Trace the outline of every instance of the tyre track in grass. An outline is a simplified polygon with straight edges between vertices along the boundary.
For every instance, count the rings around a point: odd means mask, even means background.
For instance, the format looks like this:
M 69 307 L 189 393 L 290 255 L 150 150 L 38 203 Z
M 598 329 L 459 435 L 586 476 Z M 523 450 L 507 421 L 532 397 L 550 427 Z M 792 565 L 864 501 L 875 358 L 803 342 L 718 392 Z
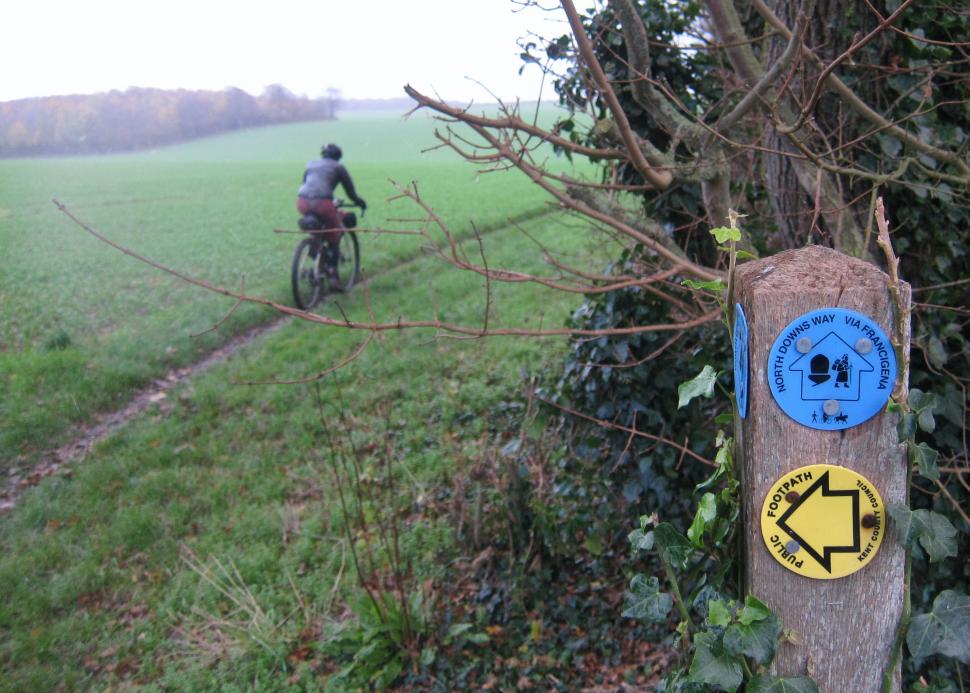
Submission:
M 90 423 L 78 426 L 78 433 L 66 443 L 40 453 L 39 461 L 25 468 L 11 467 L 6 479 L 0 483 L 0 514 L 7 514 L 13 510 L 23 493 L 39 484 L 48 477 L 57 476 L 70 477 L 70 466 L 83 460 L 95 445 L 122 429 L 130 421 L 157 404 L 165 415 L 176 405 L 168 398 L 169 391 L 204 373 L 212 367 L 228 360 L 241 349 L 266 335 L 279 331 L 293 316 L 282 315 L 237 335 L 196 362 L 170 371 L 163 377 L 156 379 L 148 386 L 138 390 L 126 405 L 117 410 L 96 414 Z M 522 222 L 535 220 L 553 214 L 557 209 L 545 206 L 518 215 L 507 220 L 478 230 L 480 236 L 488 235 Z M 404 269 L 425 257 L 420 253 L 358 283 L 355 288 L 364 286 L 373 280 Z M 334 294 L 323 298 L 323 303 L 334 300 Z M 458 238 L 459 242 L 467 242 L 471 238 Z

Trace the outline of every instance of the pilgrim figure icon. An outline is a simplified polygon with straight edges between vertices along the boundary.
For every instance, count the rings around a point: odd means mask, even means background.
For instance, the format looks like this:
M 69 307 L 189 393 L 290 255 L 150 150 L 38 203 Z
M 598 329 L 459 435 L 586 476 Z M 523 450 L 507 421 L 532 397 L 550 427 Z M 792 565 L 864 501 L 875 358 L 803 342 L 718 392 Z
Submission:
M 824 401 L 830 399 L 841 401 L 858 401 L 864 381 L 868 382 L 865 375 L 874 371 L 874 366 L 862 355 L 835 333 L 831 332 L 814 344 L 808 352 L 801 354 L 791 362 L 787 370 L 801 374 L 800 399 L 804 401 Z M 830 423 L 823 416 L 822 423 Z
M 836 371 L 835 389 L 841 386 L 848 390 L 849 386 L 851 370 L 851 366 L 849 363 L 848 354 L 844 354 L 841 358 L 837 359 L 832 366 L 832 370 Z

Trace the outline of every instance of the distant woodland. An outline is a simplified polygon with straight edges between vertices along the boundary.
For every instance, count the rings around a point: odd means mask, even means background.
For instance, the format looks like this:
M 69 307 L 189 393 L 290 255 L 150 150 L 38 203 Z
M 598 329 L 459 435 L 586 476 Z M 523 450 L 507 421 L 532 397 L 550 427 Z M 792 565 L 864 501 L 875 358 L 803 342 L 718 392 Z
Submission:
M 312 99 L 295 95 L 280 85 L 272 85 L 255 97 L 237 88 L 215 91 L 166 90 L 138 88 L 91 95 L 56 96 L 25 99 L 0 103 L 0 157 L 65 154 L 104 153 L 141 149 L 253 126 L 333 118 L 338 106 L 337 91 L 332 89 L 326 98 Z

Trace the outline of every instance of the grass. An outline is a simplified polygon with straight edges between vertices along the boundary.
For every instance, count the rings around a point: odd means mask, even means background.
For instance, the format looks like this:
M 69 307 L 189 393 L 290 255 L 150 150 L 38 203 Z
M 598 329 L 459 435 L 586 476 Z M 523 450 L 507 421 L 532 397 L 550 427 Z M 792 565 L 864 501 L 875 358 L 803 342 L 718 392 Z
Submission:
M 409 226 L 398 219 L 415 216 L 413 204 L 382 202 L 397 193 L 389 181 L 419 181 L 421 191 L 442 218 L 467 236 L 470 219 L 484 226 L 500 224 L 510 216 L 541 208 L 546 198 L 514 172 L 480 175 L 448 152 L 420 152 L 434 144 L 432 120 L 419 115 L 411 119 L 371 119 L 290 125 L 235 133 L 150 152 L 91 158 L 59 158 L 0 161 L 0 358 L 0 470 L 28 462 L 67 437 L 96 413 L 123 405 L 135 389 L 177 367 L 191 363 L 232 336 L 273 317 L 269 311 L 250 306 L 237 311 L 220 331 L 193 338 L 218 322 L 228 308 L 225 299 L 198 291 L 117 254 L 82 231 L 50 204 L 54 197 L 107 236 L 153 259 L 214 283 L 238 289 L 244 279 L 246 291 L 289 304 L 289 260 L 297 236 L 271 234 L 271 228 L 295 226 L 294 198 L 303 164 L 326 141 L 340 141 L 359 191 L 370 203 L 365 225 L 383 227 Z M 374 276 L 420 253 L 420 244 L 412 236 L 364 236 L 361 260 L 366 273 Z
M 240 386 L 239 381 L 303 376 L 323 369 L 352 351 L 363 334 L 294 321 L 170 396 L 167 406 L 151 411 L 102 444 L 68 478 L 52 478 L 27 494 L 12 516 L 0 519 L 0 660 L 5 688 L 20 690 L 102 688 L 140 684 L 174 690 L 315 689 L 332 666 L 322 649 L 331 625 L 347 618 L 344 603 L 353 590 L 343 516 L 337 501 L 315 395 L 324 398 L 324 422 L 341 441 L 350 436 L 361 450 L 394 448 L 395 472 L 404 486 L 394 508 L 406 521 L 400 548 L 418 583 L 442 576 L 441 554 L 459 555 L 446 506 L 457 464 L 505 441 L 500 419 L 510 400 L 520 400 L 522 368 L 537 369 L 562 357 L 563 340 L 509 339 L 479 340 L 436 339 L 428 330 L 386 334 L 356 361 L 312 386 Z M 433 258 L 420 258 L 373 278 L 368 293 L 377 316 L 431 317 L 430 294 L 457 320 L 476 323 L 486 306 L 480 276 L 445 270 Z M 495 293 L 494 323 L 559 325 L 580 299 L 528 285 L 503 286 Z M 485 236 L 490 263 L 525 270 L 540 269 L 531 243 L 510 229 Z M 590 253 L 585 234 L 553 216 L 529 225 L 534 237 L 564 252 Z M 364 484 L 380 489 L 387 475 L 376 452 L 364 461 Z M 363 290 L 341 298 L 343 311 L 352 316 L 365 314 Z M 366 536 L 356 535 L 358 550 L 368 543 Z M 332 303 L 320 309 L 341 315 Z

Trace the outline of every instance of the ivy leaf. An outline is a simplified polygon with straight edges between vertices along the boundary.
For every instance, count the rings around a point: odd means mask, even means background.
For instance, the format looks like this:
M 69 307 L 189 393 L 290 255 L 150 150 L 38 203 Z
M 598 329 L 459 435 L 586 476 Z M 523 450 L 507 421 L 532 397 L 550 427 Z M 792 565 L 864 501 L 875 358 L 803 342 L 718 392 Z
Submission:
M 625 603 L 625 608 L 622 614 L 624 618 L 645 619 L 654 622 L 664 622 L 673 605 L 672 596 L 659 590 L 659 582 L 657 578 L 652 576 L 648 577 L 637 573 L 632 579 Z
M 745 655 L 764 665 L 768 664 L 774 657 L 781 631 L 781 623 L 772 615 L 765 619 L 753 622 L 747 625 L 741 623 L 733 624 L 725 631 L 723 641 L 725 650 L 729 653 L 735 655 Z
M 639 519 L 640 521 L 640 527 L 632 531 L 628 536 L 628 540 L 631 544 L 634 555 L 639 551 L 648 551 L 654 548 L 654 535 L 653 530 L 649 531 L 646 529 L 654 523 L 654 517 L 646 515 L 641 515 Z
M 430 647 L 426 647 L 422 649 L 419 662 L 420 661 L 421 666 L 426 667 L 432 666 L 436 658 L 437 654 L 435 649 Z
M 688 539 L 667 522 L 659 523 L 654 532 L 654 541 L 659 553 L 660 558 L 665 562 L 682 569 L 686 567 L 687 561 L 694 549 Z
M 899 421 L 897 424 L 897 428 L 898 440 L 903 441 L 908 440 L 914 436 L 916 432 L 916 416 L 910 412 L 905 412 L 900 415 Z
M 616 341 L 613 346 L 613 352 L 616 363 L 620 364 L 625 363 L 630 360 L 631 352 L 627 341 Z
M 911 442 L 908 444 L 909 462 L 917 467 L 921 476 L 925 477 L 932 480 L 938 480 L 940 476 L 937 460 L 939 455 L 938 451 L 930 447 L 925 443 L 915 444 Z
M 879 143 L 884 154 L 892 159 L 897 158 L 902 150 L 902 144 L 896 137 L 886 134 L 879 134 L 876 138 Z
M 640 529 L 634 529 L 628 536 L 628 540 L 634 553 L 641 551 L 648 551 L 652 549 L 654 545 L 654 535 L 653 531 L 645 532 Z
M 928 393 L 916 388 L 912 388 L 909 394 L 909 403 L 911 408 L 917 417 L 917 422 L 920 429 L 928 433 L 934 433 L 935 427 L 934 410 L 938 404 L 937 396 L 932 393 Z
M 721 426 L 729 426 L 733 424 L 734 415 L 730 412 L 723 412 L 715 417 L 714 424 Z
M 450 644 L 474 628 L 474 624 L 470 623 L 458 623 L 450 626 L 444 640 L 445 644 Z
M 766 674 L 761 674 L 754 677 L 748 684 L 746 688 L 747 693 L 819 693 L 818 685 L 809 677 L 779 677 Z
M 913 525 L 913 513 L 907 505 L 899 503 L 889 503 L 887 507 L 888 513 L 895 523 L 895 531 L 898 542 L 905 547 L 909 547 L 915 540 Z
M 707 290 L 715 293 L 719 293 L 723 291 L 725 287 L 723 280 L 719 279 L 704 281 L 688 279 L 684 279 L 682 284 L 692 289 L 699 290 Z
M 955 658 L 964 663 L 970 663 L 970 597 L 952 590 L 945 590 L 935 598 L 931 612 L 913 618 L 907 636 L 907 644 L 914 659 L 920 660 L 935 653 Z
M 935 420 L 932 409 L 927 409 L 920 412 L 917 419 L 917 422 L 920 429 L 928 433 L 933 433 L 935 430 Z
M 911 388 L 908 398 L 909 403 L 912 409 L 916 411 L 921 411 L 926 408 L 936 407 L 937 399 L 935 394 L 925 392 L 917 388 Z
M 709 364 L 704 366 L 701 372 L 692 379 L 678 385 L 678 409 L 687 405 L 690 401 L 699 396 L 709 398 L 713 396 L 714 386 L 719 373 Z
M 926 510 L 916 510 L 914 522 L 917 526 L 920 546 L 928 553 L 931 563 L 939 562 L 948 557 L 953 557 L 957 555 L 956 530 L 948 518 L 941 514 Z
M 708 610 L 707 621 L 712 625 L 718 627 L 726 627 L 731 623 L 732 617 L 731 610 L 728 604 L 722 600 L 718 599 L 708 602 Z
M 719 645 L 715 636 L 710 633 L 702 632 L 696 634 L 694 639 L 695 653 L 689 670 L 688 677 L 691 682 L 718 686 L 729 691 L 736 691 L 742 682 L 742 676 L 741 665 L 737 659 L 726 654 Z
M 710 233 L 715 239 L 718 244 L 722 245 L 730 241 L 734 241 L 736 242 L 741 240 L 741 233 L 740 229 L 725 227 L 716 227 L 711 229 L 710 228 Z
M 705 531 L 711 522 L 715 521 L 717 512 L 716 497 L 712 492 L 706 492 L 702 497 L 699 503 L 698 508 L 693 521 L 687 532 L 687 537 L 695 547 L 701 548 L 703 544 L 702 539 Z
M 888 511 L 895 522 L 897 537 L 904 546 L 911 546 L 917 542 L 927 553 L 931 563 L 939 562 L 948 557 L 957 556 L 956 530 L 945 515 L 923 509 L 913 511 L 903 504 L 889 504 Z
M 937 336 L 931 336 L 927 345 L 927 356 L 932 366 L 937 369 L 943 368 L 948 360 L 948 354 L 942 341 Z
M 739 622 L 745 625 L 749 625 L 758 621 L 765 620 L 773 616 L 771 610 L 761 601 L 752 595 L 748 595 L 745 599 L 745 603 L 743 608 L 738 617 Z

